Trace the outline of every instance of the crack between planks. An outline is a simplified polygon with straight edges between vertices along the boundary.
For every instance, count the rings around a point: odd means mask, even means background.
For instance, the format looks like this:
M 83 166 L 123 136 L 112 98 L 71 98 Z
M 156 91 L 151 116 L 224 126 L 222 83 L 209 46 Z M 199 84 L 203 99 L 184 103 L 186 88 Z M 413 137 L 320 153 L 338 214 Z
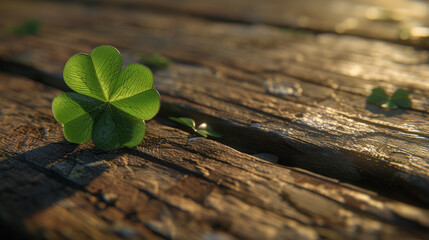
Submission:
M 385 217 L 381 215 L 377 215 L 375 212 L 365 211 L 357 207 L 347 205 L 340 201 L 318 192 L 301 186 L 293 182 L 282 180 L 287 184 L 299 189 L 306 191 L 321 197 L 327 200 L 327 201 L 331 201 L 357 214 L 362 214 L 366 216 L 371 218 L 380 220 L 387 224 L 397 224 L 401 225 L 406 224 L 417 229 L 423 230 L 426 227 L 415 221 L 405 218 L 394 213 L 395 217 L 394 219 Z M 172 142 L 167 140 L 169 144 L 185 150 L 192 153 L 197 154 L 205 158 L 220 162 L 253 174 L 266 180 L 274 180 L 266 176 L 262 175 L 255 171 L 238 166 L 231 163 L 218 158 L 212 157 L 203 153 L 193 150 L 193 149 L 177 143 Z M 306 174 L 307 176 L 321 180 L 337 186 L 345 188 L 352 191 L 356 191 L 360 193 L 371 195 L 366 188 L 365 191 L 360 190 L 353 186 L 354 188 L 348 186 L 344 186 L 340 181 L 336 181 L 327 177 L 323 176 L 318 176 L 310 172 L 306 172 L 300 169 L 295 169 L 290 167 L 284 166 L 290 170 L 302 174 Z M 270 209 L 266 207 L 261 205 L 257 205 L 242 198 L 238 195 L 233 195 L 247 204 L 257 207 L 264 210 L 271 211 Z M 296 221 L 304 225 L 313 227 L 316 226 L 324 228 L 322 225 L 312 224 L 308 224 L 301 221 L 297 219 L 289 217 L 285 215 L 280 214 L 280 216 Z M 247 156 L 252 157 L 252 156 L 246 153 L 239 152 Z M 232 191 L 237 192 L 233 188 L 227 188 Z M 301 212 L 305 215 L 312 216 L 304 212 Z M 372 197 L 378 197 L 373 194 Z M 300 210 L 300 209 L 294 207 L 295 209 Z M 283 192 L 280 193 L 282 197 Z M 213 183 L 217 184 L 216 182 Z

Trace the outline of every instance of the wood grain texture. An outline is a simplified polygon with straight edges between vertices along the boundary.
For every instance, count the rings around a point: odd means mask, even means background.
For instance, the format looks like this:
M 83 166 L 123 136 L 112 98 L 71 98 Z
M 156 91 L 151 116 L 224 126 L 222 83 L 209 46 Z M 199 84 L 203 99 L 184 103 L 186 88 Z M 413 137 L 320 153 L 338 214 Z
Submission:
M 95 149 L 91 143 L 80 145 L 67 143 L 62 136 L 62 127 L 53 119 L 50 109 L 50 100 L 60 92 L 22 77 L 0 73 L 0 170 L 1 189 L 0 202 L 0 220 L 14 225 L 19 231 L 51 239 L 212 239 L 351 239 L 423 239 L 428 236 L 429 223 L 428 210 L 380 197 L 376 193 L 358 188 L 296 168 L 286 168 L 238 151 L 213 140 L 194 137 L 188 133 L 173 127 L 174 123 L 160 117 L 147 123 L 147 136 L 141 145 L 134 149 L 123 148 L 114 152 L 106 152 Z
M 334 32 L 340 34 L 348 34 L 409 44 L 425 48 L 429 48 L 429 34 L 423 29 L 429 27 L 429 6 L 427 0 L 346 0 L 307 0 L 295 1 L 273 0 L 260 1 L 256 0 L 220 0 L 216 1 L 184 0 L 179 1 L 171 0 L 107 0 L 85 1 L 81 2 L 91 3 L 108 4 L 115 7 L 120 7 L 142 9 L 150 8 L 164 11 L 168 11 L 221 21 L 239 22 L 249 24 L 265 24 L 302 29 L 308 29 L 318 32 Z
M 156 87 L 162 94 L 164 117 L 172 114 L 190 116 L 218 127 L 226 137 L 220 141 L 248 153 L 270 152 L 279 156 L 281 164 L 303 168 L 342 180 L 374 188 L 380 191 L 386 190 L 398 198 L 406 196 L 428 203 L 429 189 L 428 164 L 429 154 L 428 125 L 429 107 L 428 84 L 429 69 L 427 52 L 381 41 L 329 34 L 285 32 L 278 28 L 262 25 L 247 25 L 216 22 L 169 13 L 159 13 L 148 10 L 85 6 L 77 4 L 4 1 L 1 10 L 1 23 L 5 26 L 23 21 L 30 15 L 40 19 L 43 24 L 42 30 L 38 36 L 17 37 L 6 34 L 1 40 L 0 55 L 2 60 L 32 67 L 50 76 L 57 76 L 58 82 L 50 82 L 58 87 L 61 83 L 60 77 L 65 61 L 76 52 L 89 52 L 94 47 L 101 44 L 111 44 L 119 48 L 128 64 L 136 61 L 140 53 L 160 52 L 176 61 L 168 70 L 158 72 L 155 78 Z M 413 101 L 413 109 L 387 111 L 365 102 L 366 96 L 376 86 L 382 86 L 390 93 L 400 87 L 410 90 Z

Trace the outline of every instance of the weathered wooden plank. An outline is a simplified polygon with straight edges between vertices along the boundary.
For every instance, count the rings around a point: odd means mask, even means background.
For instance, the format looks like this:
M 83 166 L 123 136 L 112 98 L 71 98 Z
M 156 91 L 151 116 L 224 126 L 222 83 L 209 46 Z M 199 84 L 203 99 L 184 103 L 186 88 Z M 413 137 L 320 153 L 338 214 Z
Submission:
M 54 239 L 78 238 L 83 239 L 99 238 L 119 239 L 108 221 L 96 216 L 94 210 L 96 205 L 103 202 L 94 195 L 67 185 L 54 173 L 49 173 L 32 163 L 19 160 L 15 157 L 24 152 L 31 154 L 31 150 L 37 149 L 39 156 L 60 162 L 77 147 L 63 141 L 61 130 L 53 118 L 50 109 L 50 104 L 54 95 L 60 92 L 29 80 L 10 75 L 0 74 L 0 182 L 0 213 L 1 223 L 9 225 L 7 229 L 0 232 L 0 236 L 4 239 L 24 239 L 42 235 L 47 238 Z M 35 235 L 25 235 L 19 238 L 23 232 L 30 232 Z M 44 231 L 51 228 L 56 231 Z M 75 206 L 86 206 L 79 209 Z
M 183 0 L 179 3 L 174 0 L 104 0 L 102 1 L 90 1 L 91 3 L 110 4 L 116 7 L 130 7 L 142 9 L 149 8 L 195 15 L 201 17 L 224 21 L 235 21 L 254 24 L 267 24 L 314 30 L 320 32 L 333 32 L 341 34 L 349 34 L 410 44 L 427 48 L 429 44 L 429 35 L 427 31 L 429 24 L 429 6 L 427 1 L 409 0 L 380 0 L 376 1 L 366 0 L 311 0 L 295 1 L 273 0 L 264 1 L 252 0 L 237 0 L 233 1 L 225 0 L 215 1 Z
M 237 151 L 220 143 L 205 138 L 191 139 L 189 134 L 166 125 L 171 123 L 161 118 L 148 122 L 148 133 L 143 143 L 135 149 L 123 148 L 114 152 L 105 152 L 94 149 L 91 143 L 80 145 L 69 144 L 62 139 L 61 127 L 53 118 L 49 110 L 51 99 L 59 92 L 21 77 L 0 74 L 1 144 L 0 168 L 1 192 L 0 198 L 1 220 L 11 223 L 20 222 L 29 233 L 38 234 L 50 239 L 78 239 L 149 238 L 200 239 L 204 237 L 220 237 L 224 239 L 283 239 L 287 238 L 312 239 L 326 238 L 331 239 L 376 239 L 380 238 L 399 239 L 425 239 L 429 226 L 428 210 L 380 197 L 376 194 L 298 169 L 281 167 Z
M 164 113 L 197 116 L 221 127 L 227 136 L 221 141 L 248 152 L 272 152 L 280 156 L 280 163 L 304 168 L 340 179 L 384 189 L 393 190 L 400 196 L 405 192 L 427 202 L 429 190 L 428 165 L 428 112 L 429 98 L 427 94 L 429 70 L 427 52 L 378 41 L 327 34 L 314 35 L 308 32 L 305 36 L 284 33 L 276 28 L 256 25 L 224 24 L 176 15 L 109 8 L 95 8 L 70 4 L 5 2 L 1 16 L 3 26 L 22 21 L 30 14 L 42 20 L 43 28 L 39 36 L 21 38 L 10 36 L 4 38 L 0 47 L 0 55 L 3 59 L 31 66 L 51 74 L 59 75 L 66 60 L 76 52 L 88 51 L 100 44 L 112 44 L 120 48 L 128 63 L 136 60 L 135 54 L 158 51 L 180 62 L 189 62 L 197 65 L 174 64 L 169 70 L 158 73 L 156 80 L 157 87 L 163 95 Z M 372 88 L 380 85 L 392 91 L 399 87 L 407 88 L 412 92 L 413 106 L 411 110 L 386 111 L 365 103 L 365 98 Z M 89 11 L 91 15 L 83 16 L 73 14 Z M 105 21 L 117 24 L 106 25 Z M 295 89 L 291 95 L 286 92 Z

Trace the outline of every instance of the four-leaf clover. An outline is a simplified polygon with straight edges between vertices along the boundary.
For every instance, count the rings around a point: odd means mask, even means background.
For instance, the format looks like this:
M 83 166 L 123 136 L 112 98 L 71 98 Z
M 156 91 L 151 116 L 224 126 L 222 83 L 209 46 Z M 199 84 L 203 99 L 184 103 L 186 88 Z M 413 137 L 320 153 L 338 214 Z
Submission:
M 153 75 L 147 67 L 137 64 L 131 64 L 122 69 L 122 59 L 118 50 L 111 46 L 99 46 L 93 50 L 91 54 L 76 54 L 69 59 L 64 68 L 63 76 L 66 83 L 74 92 L 62 93 L 55 98 L 52 105 L 54 117 L 64 125 L 64 134 L 67 140 L 74 143 L 84 143 L 92 137 L 94 145 L 103 150 L 113 150 L 123 146 L 132 147 L 138 145 L 142 140 L 145 134 L 145 120 L 151 119 L 158 113 L 160 106 L 160 95 L 153 87 Z

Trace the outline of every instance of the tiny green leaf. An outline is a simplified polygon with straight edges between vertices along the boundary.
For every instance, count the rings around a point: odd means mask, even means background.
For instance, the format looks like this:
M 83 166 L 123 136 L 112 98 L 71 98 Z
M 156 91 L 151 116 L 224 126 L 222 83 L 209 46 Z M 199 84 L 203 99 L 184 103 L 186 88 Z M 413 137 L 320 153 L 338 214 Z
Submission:
M 218 133 L 210 126 L 205 123 L 203 123 L 196 128 L 195 122 L 193 119 L 184 117 L 177 118 L 175 117 L 169 117 L 169 119 L 189 127 L 191 128 L 197 133 L 204 137 L 212 136 L 213 137 L 221 137 L 222 135 Z
M 37 35 L 40 29 L 40 22 L 36 19 L 30 19 L 25 22 L 19 25 L 13 26 L 10 29 L 13 34 L 21 36 L 28 35 Z
M 194 120 L 190 118 L 182 117 L 178 118 L 174 117 L 169 117 L 169 119 L 184 125 L 189 127 L 193 129 L 193 130 L 197 130 L 195 128 L 196 126 Z
M 138 145 L 142 140 L 145 134 L 145 121 L 153 118 L 160 109 L 160 95 L 153 87 L 153 76 L 149 69 L 141 65 L 131 64 L 122 70 L 122 59 L 118 50 L 110 46 L 99 46 L 93 50 L 91 54 L 77 54 L 71 57 L 65 66 L 63 75 L 67 85 L 76 92 L 59 94 L 54 100 L 52 106 L 54 117 L 64 125 L 64 133 L 67 140 L 74 143 L 84 143 L 92 137 L 95 146 L 104 150 L 114 150 L 122 146 L 132 147 Z
M 390 99 L 390 101 L 394 102 L 396 105 L 402 108 L 410 108 L 412 104 L 411 101 L 411 99 L 409 97 L 409 93 L 407 90 L 399 89 L 395 91 Z
M 169 66 L 170 62 L 170 60 L 159 54 L 155 53 L 149 56 L 142 56 L 140 62 L 145 65 L 153 71 L 155 71 L 167 68 Z
M 373 89 L 371 94 L 368 96 L 367 101 L 371 103 L 373 103 L 377 105 L 382 105 L 388 102 L 389 99 L 387 94 L 386 93 L 383 88 L 379 87 Z
M 205 123 L 202 123 L 196 130 L 196 132 L 205 137 L 209 136 L 216 137 L 222 137 L 222 135 L 217 132 L 210 126 Z

